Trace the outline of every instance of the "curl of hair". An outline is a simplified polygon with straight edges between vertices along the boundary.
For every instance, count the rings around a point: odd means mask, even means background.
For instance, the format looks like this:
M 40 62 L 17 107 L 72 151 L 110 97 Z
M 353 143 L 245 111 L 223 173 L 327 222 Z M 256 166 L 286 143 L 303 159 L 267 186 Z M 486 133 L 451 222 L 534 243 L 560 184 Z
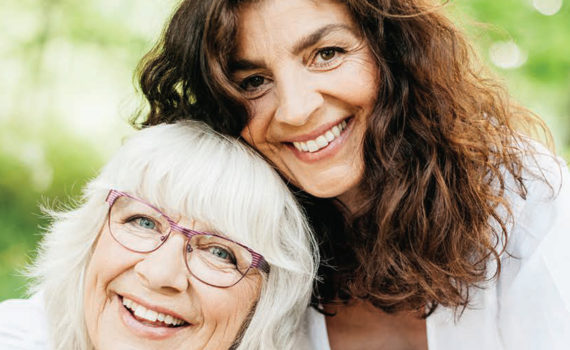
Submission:
M 148 102 L 150 109 L 142 122 L 145 126 L 185 119 L 191 119 L 203 121 L 212 126 L 216 131 L 237 137 L 247 121 L 247 109 L 245 101 L 228 77 L 230 59 L 233 48 L 237 20 L 236 11 L 240 1 L 183 1 L 174 13 L 160 41 L 141 61 L 137 70 L 140 87 Z M 134 117 L 133 123 L 137 122 L 138 115 Z
M 526 192 L 523 176 L 525 149 L 531 149 L 525 135 L 543 134 L 549 142 L 550 136 L 543 123 L 532 113 L 513 102 L 503 88 L 480 64 L 464 35 L 442 12 L 443 6 L 427 0 L 343 0 L 373 53 L 379 68 L 379 91 L 375 108 L 369 119 L 363 150 L 365 172 L 360 185 L 361 201 L 355 212 L 349 214 L 324 200 L 303 194 L 301 199 L 321 240 L 321 267 L 322 283 L 317 284 L 314 303 L 327 303 L 354 298 L 365 299 L 384 311 L 419 310 L 428 315 L 439 305 L 461 309 L 469 305 L 469 291 L 499 274 L 511 216 L 509 202 L 504 198 L 507 178 L 516 184 L 514 191 L 524 199 Z M 140 64 L 141 87 L 152 108 L 144 123 L 155 124 L 164 121 L 156 118 L 173 97 L 157 91 L 173 91 L 174 86 L 184 86 L 174 97 L 184 113 L 189 103 L 197 111 L 183 115 L 205 121 L 217 130 L 236 137 L 245 126 L 247 106 L 227 77 L 228 58 L 235 49 L 236 20 L 240 4 L 247 1 L 184 1 L 172 19 L 158 47 Z M 212 106 L 226 105 L 225 111 L 237 111 L 231 115 L 218 112 L 216 120 L 202 118 Z M 347 219 L 345 224 L 331 220 L 331 212 L 341 210 Z M 171 103 L 168 115 L 178 118 L 177 107 Z M 155 73 L 161 71 L 176 72 L 166 76 Z M 168 60 L 176 55 L 180 60 Z
M 90 261 L 98 237 L 106 221 L 108 206 L 105 200 L 110 188 L 124 191 L 145 199 L 163 208 L 174 208 L 187 218 L 206 222 L 230 237 L 243 243 L 262 254 L 270 265 L 270 274 L 263 274 L 260 296 L 253 312 L 232 349 L 294 349 L 296 338 L 291 336 L 299 326 L 304 312 L 309 304 L 318 261 L 318 250 L 305 216 L 279 175 L 262 159 L 250 149 L 237 141 L 218 134 L 201 122 L 188 121 L 143 129 L 129 139 L 103 169 L 101 173 L 86 186 L 79 206 L 75 209 L 60 212 L 47 210 L 54 220 L 40 244 L 37 258 L 28 271 L 34 283 L 30 291 L 43 293 L 53 347 L 57 350 L 79 349 L 84 350 L 93 348 L 85 325 L 83 301 L 85 272 Z

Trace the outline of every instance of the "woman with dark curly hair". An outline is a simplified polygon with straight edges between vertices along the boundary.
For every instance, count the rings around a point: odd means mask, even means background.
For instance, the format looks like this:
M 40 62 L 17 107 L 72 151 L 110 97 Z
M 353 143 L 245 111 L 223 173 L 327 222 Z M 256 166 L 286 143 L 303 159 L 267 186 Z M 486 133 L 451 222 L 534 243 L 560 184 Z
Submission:
M 145 57 L 140 66 L 140 85 L 151 109 L 142 122 L 143 126 L 189 118 L 205 121 L 220 132 L 243 139 L 274 165 L 300 198 L 321 242 L 321 279 L 316 285 L 312 306 L 307 315 L 307 333 L 312 349 L 566 349 L 570 341 L 570 260 L 561 247 L 570 245 L 570 226 L 564 214 L 570 206 L 570 178 L 565 164 L 532 138 L 543 135 L 549 144 L 550 134 L 538 117 L 513 102 L 503 88 L 479 65 L 468 41 L 436 4 L 428 0 L 290 0 L 286 1 L 186 0 L 178 7 L 158 45 Z

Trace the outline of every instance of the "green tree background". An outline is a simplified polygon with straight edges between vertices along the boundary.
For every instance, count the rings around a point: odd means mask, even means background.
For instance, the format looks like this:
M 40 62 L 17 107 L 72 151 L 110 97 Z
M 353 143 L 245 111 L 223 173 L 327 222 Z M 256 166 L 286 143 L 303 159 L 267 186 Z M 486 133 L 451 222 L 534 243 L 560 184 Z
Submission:
M 0 6 L 0 196 L 0 300 L 25 296 L 25 281 L 19 272 L 34 256 L 34 247 L 50 220 L 41 213 L 40 206 L 63 207 L 72 203 L 87 180 L 95 175 L 102 164 L 120 144 L 123 137 L 132 132 L 127 121 L 141 101 L 133 86 L 133 72 L 139 59 L 153 45 L 176 2 L 172 0 L 4 0 Z M 448 3 L 448 9 L 473 39 L 480 55 L 506 84 L 515 98 L 544 118 L 554 133 L 558 153 L 570 160 L 570 0 L 458 0 Z

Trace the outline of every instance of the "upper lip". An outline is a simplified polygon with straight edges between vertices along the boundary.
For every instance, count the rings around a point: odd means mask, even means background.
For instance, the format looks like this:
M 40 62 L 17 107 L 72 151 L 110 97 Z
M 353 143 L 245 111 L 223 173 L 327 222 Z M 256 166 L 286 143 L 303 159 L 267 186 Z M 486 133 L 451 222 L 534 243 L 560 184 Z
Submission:
M 119 294 L 120 296 L 125 297 L 132 300 L 138 304 L 148 309 L 178 318 L 188 323 L 189 324 L 193 324 L 187 318 L 174 311 L 169 308 L 155 305 L 148 302 L 138 297 L 128 294 Z
M 346 120 L 350 117 L 346 117 L 335 121 L 324 124 L 315 129 L 308 133 L 290 138 L 283 142 L 291 142 L 289 143 L 298 142 L 305 142 L 316 138 L 340 123 L 344 120 Z

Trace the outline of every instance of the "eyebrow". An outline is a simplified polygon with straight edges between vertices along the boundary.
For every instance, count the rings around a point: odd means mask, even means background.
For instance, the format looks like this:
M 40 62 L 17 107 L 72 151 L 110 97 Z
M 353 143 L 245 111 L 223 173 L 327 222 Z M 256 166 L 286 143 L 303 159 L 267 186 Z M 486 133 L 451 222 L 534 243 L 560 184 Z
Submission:
M 297 55 L 306 49 L 316 44 L 324 37 L 336 31 L 347 31 L 354 35 L 356 35 L 353 28 L 344 24 L 328 24 L 303 37 L 294 44 L 291 52 L 295 55 Z M 254 60 L 240 59 L 231 61 L 229 67 L 232 72 L 243 70 L 253 70 L 259 68 L 265 68 L 265 62 L 258 60 Z
M 312 33 L 302 38 L 293 46 L 292 53 L 296 55 L 319 42 L 323 37 L 325 37 L 331 33 L 337 31 L 341 31 L 343 30 L 351 32 L 351 34 L 355 34 L 352 28 L 344 24 L 330 24 L 322 27 L 318 29 Z

